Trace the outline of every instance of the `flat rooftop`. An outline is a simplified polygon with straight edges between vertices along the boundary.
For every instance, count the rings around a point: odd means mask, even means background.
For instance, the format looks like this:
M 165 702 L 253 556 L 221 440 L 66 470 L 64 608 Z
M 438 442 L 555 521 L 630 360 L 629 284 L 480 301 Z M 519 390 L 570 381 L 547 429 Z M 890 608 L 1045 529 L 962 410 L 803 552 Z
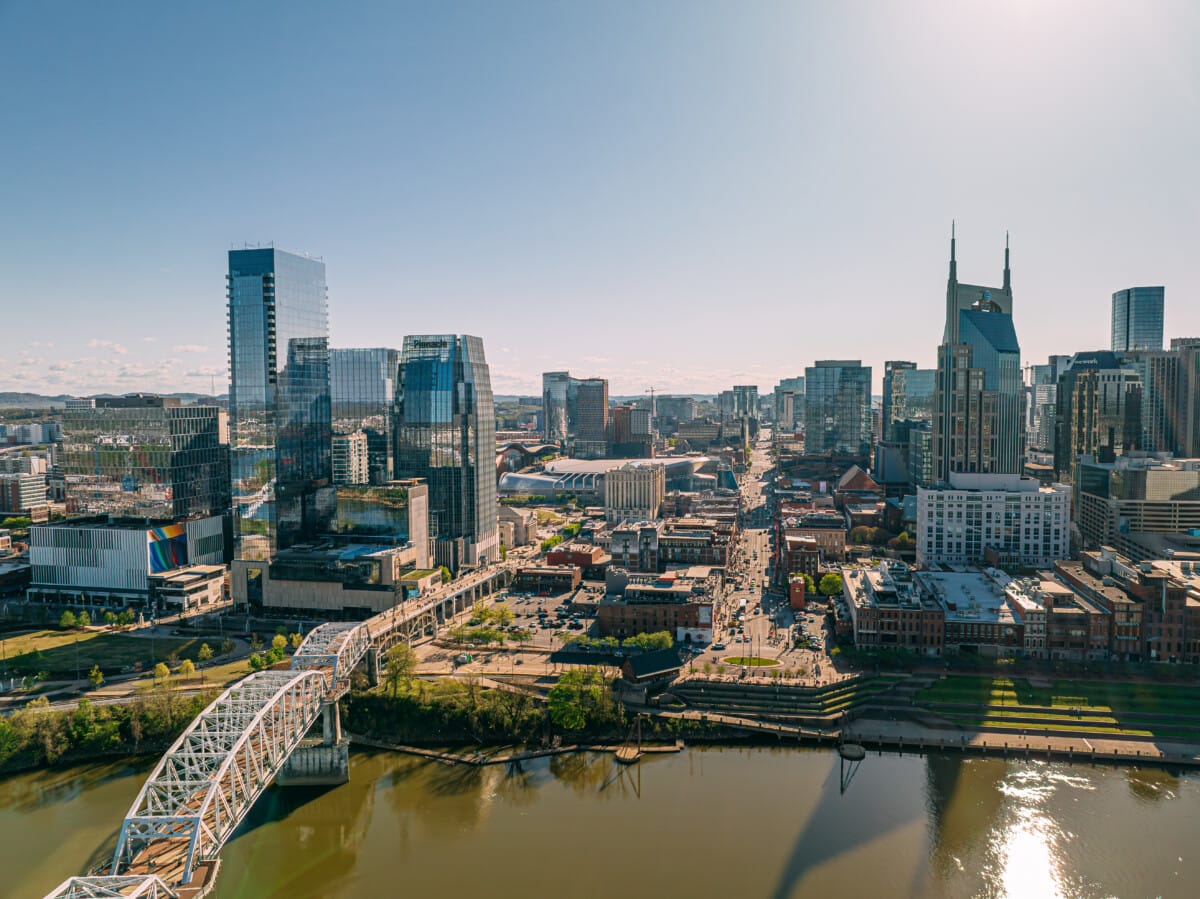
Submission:
M 946 622 L 978 622 L 985 623 L 1005 621 L 1012 621 L 1012 613 L 1007 604 L 1004 589 L 1010 581 L 1008 576 L 999 571 L 989 574 L 979 570 L 962 568 L 947 572 L 922 571 L 914 573 L 937 598 L 945 610 Z

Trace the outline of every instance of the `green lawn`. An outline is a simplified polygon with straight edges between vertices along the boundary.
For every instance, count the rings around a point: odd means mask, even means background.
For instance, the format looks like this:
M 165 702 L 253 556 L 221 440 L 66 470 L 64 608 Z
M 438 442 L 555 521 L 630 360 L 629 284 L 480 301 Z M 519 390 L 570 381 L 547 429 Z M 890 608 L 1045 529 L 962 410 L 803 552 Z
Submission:
M 1050 687 L 1034 686 L 1025 678 L 989 677 L 964 677 L 946 678 L 919 692 L 918 700 L 929 702 L 967 703 L 990 707 L 1031 707 L 1093 710 L 1118 714 L 1133 712 L 1153 714 L 1200 714 L 1200 688 L 1150 683 L 1116 683 L 1085 681 L 1055 680 Z
M 731 657 L 723 660 L 724 663 L 738 666 L 751 667 L 770 667 L 779 665 L 778 661 L 760 657 Z
M 3 652 L 9 670 L 21 674 L 35 674 L 40 671 L 48 672 L 51 679 L 74 678 L 78 667 L 84 674 L 96 663 L 107 673 L 117 673 L 123 668 L 141 663 L 147 669 L 174 653 L 180 658 L 195 659 L 200 647 L 207 640 L 200 638 L 160 637 L 154 639 L 123 633 L 95 631 L 68 632 L 43 630 L 3 640 Z M 219 641 L 208 638 L 207 642 L 214 651 L 219 651 Z
M 1129 714 L 1200 717 L 1200 688 L 1154 684 L 1054 680 L 1047 686 L 1034 686 L 1027 678 L 983 677 L 947 677 L 916 694 L 922 702 L 972 705 L 973 710 L 937 709 L 940 714 L 959 725 L 1011 730 L 1085 733 L 1100 736 L 1155 736 L 1161 738 L 1200 740 L 1200 727 L 1190 728 L 1188 722 L 1123 720 Z M 1074 710 L 1104 714 L 1079 716 Z M 1030 721 L 1019 721 L 1015 718 L 1035 719 Z

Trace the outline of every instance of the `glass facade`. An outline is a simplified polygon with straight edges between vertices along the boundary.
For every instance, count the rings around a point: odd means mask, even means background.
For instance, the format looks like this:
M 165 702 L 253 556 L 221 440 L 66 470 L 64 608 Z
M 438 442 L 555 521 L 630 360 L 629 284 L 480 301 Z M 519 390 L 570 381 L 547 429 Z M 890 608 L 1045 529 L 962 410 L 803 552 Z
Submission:
M 860 361 L 819 361 L 805 371 L 805 431 L 806 453 L 835 452 L 839 453 L 868 454 L 871 446 L 871 368 L 862 366 Z
M 178 399 L 144 395 L 97 399 L 94 405 L 73 404 L 63 412 L 63 439 L 57 467 L 65 486 L 67 507 L 70 514 L 174 520 L 224 514 L 229 509 L 229 447 L 222 439 L 222 411 L 214 406 L 180 406 Z
M 233 490 L 241 558 L 262 559 L 281 549 L 328 531 L 336 511 L 336 498 L 332 482 L 332 441 L 327 298 L 324 262 L 269 248 L 230 251 L 227 284 L 231 381 L 230 394 Z
M 543 391 L 543 436 L 546 441 L 563 445 L 572 431 L 570 414 L 578 381 L 570 376 L 569 372 L 547 372 L 542 375 Z
M 405 337 L 396 389 L 394 462 L 396 478 L 424 478 L 428 486 L 431 535 L 440 540 L 462 539 L 467 563 L 499 559 L 498 514 L 495 467 L 495 423 L 493 397 L 482 341 L 474 336 L 432 335 Z
M 338 479 L 339 483 L 381 485 L 392 479 L 392 414 L 395 397 L 395 385 L 400 359 L 399 350 L 384 348 L 330 349 L 330 358 L 333 434 L 350 435 L 360 431 L 366 436 L 367 480 Z
M 1165 288 L 1161 286 L 1131 288 L 1115 292 L 1112 296 L 1111 350 L 1115 352 L 1126 352 L 1139 350 L 1158 351 L 1163 350 L 1163 321 Z

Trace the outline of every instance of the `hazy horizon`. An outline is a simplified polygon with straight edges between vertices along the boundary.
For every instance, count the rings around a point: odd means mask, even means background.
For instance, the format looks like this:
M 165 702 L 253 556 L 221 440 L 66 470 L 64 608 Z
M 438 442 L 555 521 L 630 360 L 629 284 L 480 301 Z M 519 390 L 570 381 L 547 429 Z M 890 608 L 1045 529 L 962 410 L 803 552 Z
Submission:
M 999 285 L 1006 229 L 1011 233 L 1015 323 L 1025 365 L 1058 354 L 1109 347 L 1110 294 L 1128 286 L 1166 285 L 1166 337 L 1200 335 L 1200 276 L 1194 254 L 1200 220 L 1200 6 L 1186 3 L 1025 3 L 661 4 L 201 5 L 0 4 L 0 113 L 11 128 L 0 146 L 5 323 L 0 329 L 0 390 L 43 393 L 227 390 L 224 275 L 228 248 L 262 243 L 321 256 L 327 265 L 332 346 L 399 346 L 407 333 L 474 333 L 483 338 L 497 394 L 539 394 L 542 370 L 608 377 L 612 394 L 713 393 L 741 382 L 765 391 L 820 359 L 863 359 L 879 387 L 886 358 L 933 366 L 942 327 L 951 219 L 957 219 L 959 280 Z

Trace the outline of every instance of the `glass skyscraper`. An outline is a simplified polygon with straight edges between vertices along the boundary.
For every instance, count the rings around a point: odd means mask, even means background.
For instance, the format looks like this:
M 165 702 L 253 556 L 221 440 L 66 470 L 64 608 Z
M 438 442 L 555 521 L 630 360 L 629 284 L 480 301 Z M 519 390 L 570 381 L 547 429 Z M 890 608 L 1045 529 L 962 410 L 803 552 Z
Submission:
M 492 389 L 482 341 L 473 335 L 405 336 L 396 388 L 394 465 L 396 478 L 424 478 L 428 484 L 430 523 L 438 561 L 455 567 L 460 562 L 475 564 L 499 559 L 498 512 L 495 466 L 495 418 Z M 452 548 L 461 544 L 461 554 Z
M 1165 287 L 1160 286 L 1130 288 L 1112 293 L 1111 348 L 1112 352 L 1151 351 L 1161 351 L 1163 347 L 1163 324 Z
M 400 351 L 388 348 L 330 349 L 332 412 L 332 426 L 335 435 L 352 435 L 360 431 L 365 435 L 367 459 L 367 484 L 380 485 L 391 479 L 393 472 L 392 453 L 393 449 L 392 416 L 395 397 L 395 386 L 400 360 Z
M 331 419 L 327 294 L 324 262 L 270 248 L 230 250 L 227 289 L 231 380 L 230 398 L 233 489 L 240 559 L 267 559 L 277 551 L 329 531 L 335 514 L 336 498 L 332 484 Z
M 859 360 L 845 361 L 823 360 L 805 369 L 805 445 L 807 453 L 835 453 L 866 454 L 870 452 L 872 431 L 871 410 L 872 369 L 863 366 Z
M 225 515 L 229 508 L 229 449 L 222 437 L 223 411 L 214 406 L 182 406 L 179 399 L 136 394 L 74 403 L 63 412 L 63 435 L 57 470 L 62 479 L 69 513 L 170 521 Z

